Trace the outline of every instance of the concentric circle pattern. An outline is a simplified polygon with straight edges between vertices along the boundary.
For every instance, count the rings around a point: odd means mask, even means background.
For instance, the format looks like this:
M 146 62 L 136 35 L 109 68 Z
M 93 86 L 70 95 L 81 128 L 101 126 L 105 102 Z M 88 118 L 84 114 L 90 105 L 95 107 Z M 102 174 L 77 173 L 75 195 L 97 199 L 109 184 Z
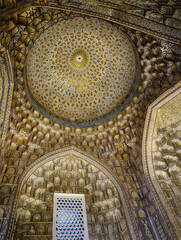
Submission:
M 121 29 L 121 27 L 115 26 L 105 21 L 92 18 L 88 18 L 76 17 L 75 19 L 63 20 L 48 28 L 35 42 L 29 54 L 27 61 L 27 78 L 28 88 L 32 97 L 37 101 L 39 105 L 48 112 L 62 119 L 73 121 L 83 121 L 92 120 L 103 116 L 119 106 L 129 93 L 135 79 L 136 71 L 136 59 L 133 46 L 127 35 Z
M 79 50 L 78 51 L 74 53 L 72 57 L 70 62 L 72 67 L 80 71 L 82 67 L 83 67 L 87 64 L 88 60 L 87 54 L 83 51 Z

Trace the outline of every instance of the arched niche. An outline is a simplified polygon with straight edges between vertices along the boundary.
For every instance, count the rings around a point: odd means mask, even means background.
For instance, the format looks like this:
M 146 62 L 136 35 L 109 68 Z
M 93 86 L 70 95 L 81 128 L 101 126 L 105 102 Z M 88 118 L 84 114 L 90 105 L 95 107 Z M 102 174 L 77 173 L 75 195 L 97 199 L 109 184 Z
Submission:
M 81 193 L 85 194 L 89 233 L 90 239 L 116 240 L 123 239 L 139 239 L 136 222 L 129 204 L 128 199 L 123 186 L 118 177 L 105 165 L 100 161 L 73 147 L 51 152 L 42 157 L 30 165 L 23 174 L 20 181 L 17 192 L 7 239 L 24 239 L 28 240 L 33 239 L 38 239 L 45 235 L 46 239 L 51 239 L 53 206 L 53 192 L 74 193 Z
M 144 170 L 147 182 L 151 190 L 155 201 L 161 213 L 172 239 L 181 239 L 181 212 L 180 208 L 181 200 L 181 163 L 181 83 L 179 83 L 159 97 L 148 109 L 144 130 L 142 150 L 143 162 Z

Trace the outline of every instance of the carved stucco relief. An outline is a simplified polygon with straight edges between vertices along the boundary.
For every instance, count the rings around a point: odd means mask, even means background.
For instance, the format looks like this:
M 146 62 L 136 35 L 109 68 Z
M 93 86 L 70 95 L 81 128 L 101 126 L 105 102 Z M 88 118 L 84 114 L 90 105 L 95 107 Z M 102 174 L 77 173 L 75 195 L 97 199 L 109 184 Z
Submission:
M 51 239 L 52 235 L 53 192 L 74 193 L 83 193 L 86 197 L 86 207 L 88 218 L 88 223 L 90 239 L 98 239 L 99 235 L 103 237 L 99 239 L 138 239 L 135 221 L 124 190 L 120 181 L 104 164 L 90 157 L 79 150 L 78 151 L 73 148 L 68 148 L 66 149 L 57 151 L 46 155 L 38 160 L 27 168 L 21 179 L 20 185 L 19 185 L 13 211 L 12 220 L 8 237 L 14 235 L 14 239 L 21 239 L 27 237 L 30 239 L 38 238 L 44 235 L 47 235 L 47 239 Z M 11 232 L 14 227 L 13 233 Z
M 181 237 L 181 218 L 180 220 L 181 212 L 181 83 L 178 84 L 165 93 L 152 104 L 148 109 L 143 139 L 143 157 L 144 169 L 148 183 L 153 191 L 155 200 L 166 222 L 168 227 L 172 224 L 175 226 L 178 238 Z

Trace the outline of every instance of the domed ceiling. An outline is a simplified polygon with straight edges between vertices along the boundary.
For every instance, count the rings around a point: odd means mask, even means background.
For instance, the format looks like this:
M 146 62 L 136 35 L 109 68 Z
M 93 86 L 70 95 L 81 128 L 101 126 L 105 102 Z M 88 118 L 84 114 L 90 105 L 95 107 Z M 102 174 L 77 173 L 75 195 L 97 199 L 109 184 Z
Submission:
M 122 31 L 121 27 L 117 26 L 105 21 L 94 18 L 87 18 L 77 17 L 72 19 L 59 21 L 58 23 L 48 28 L 35 42 L 31 49 L 27 59 L 26 80 L 27 89 L 31 100 L 36 107 L 46 115 L 47 114 L 58 121 L 71 124 L 75 123 L 81 125 L 81 123 L 93 124 L 97 124 L 103 121 L 108 120 L 124 108 L 125 105 L 134 94 L 136 87 L 132 87 L 137 84 L 138 72 L 137 56 L 133 44 L 127 35 Z

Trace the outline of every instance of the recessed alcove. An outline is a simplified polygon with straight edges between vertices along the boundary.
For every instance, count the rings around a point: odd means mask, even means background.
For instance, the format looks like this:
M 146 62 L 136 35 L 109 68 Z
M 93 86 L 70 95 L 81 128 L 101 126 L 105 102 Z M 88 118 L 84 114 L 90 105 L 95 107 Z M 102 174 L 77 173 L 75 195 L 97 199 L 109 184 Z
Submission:
M 53 200 L 54 194 L 62 193 L 63 194 L 85 194 L 85 204 L 87 215 L 88 230 L 89 236 L 89 240 L 98 239 L 103 240 L 136 239 L 133 227 L 134 217 L 130 214 L 129 216 L 129 205 L 122 184 L 112 171 L 106 167 L 103 163 L 80 151 L 73 148 L 68 148 L 63 150 L 59 150 L 53 153 L 48 154 L 36 161 L 26 170 L 22 178 L 16 198 L 16 203 L 14 207 L 17 213 L 14 217 L 15 225 L 13 234 L 15 239 L 19 240 L 22 239 L 35 240 L 44 238 L 47 239 L 52 239 L 53 219 Z

